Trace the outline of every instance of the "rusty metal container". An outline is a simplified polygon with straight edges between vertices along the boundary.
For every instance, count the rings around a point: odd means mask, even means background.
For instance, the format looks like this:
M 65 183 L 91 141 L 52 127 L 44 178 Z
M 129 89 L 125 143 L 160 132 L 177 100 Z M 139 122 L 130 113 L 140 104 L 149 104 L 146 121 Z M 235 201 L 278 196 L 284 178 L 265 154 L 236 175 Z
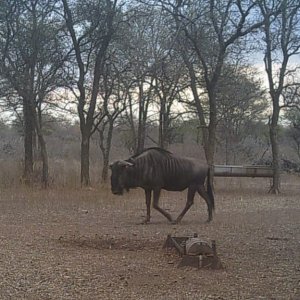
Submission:
M 186 242 L 186 254 L 189 255 L 213 255 L 213 251 L 210 245 L 206 242 L 197 237 L 192 237 L 194 238 L 189 238 Z

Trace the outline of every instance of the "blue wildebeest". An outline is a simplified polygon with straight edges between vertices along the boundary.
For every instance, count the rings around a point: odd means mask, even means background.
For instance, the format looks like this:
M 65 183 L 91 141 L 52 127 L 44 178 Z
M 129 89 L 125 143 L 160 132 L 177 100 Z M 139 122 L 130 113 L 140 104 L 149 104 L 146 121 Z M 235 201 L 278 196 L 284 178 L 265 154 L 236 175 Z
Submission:
M 210 171 L 209 167 L 205 164 L 199 163 L 196 159 L 179 157 L 166 150 L 159 148 L 148 148 L 141 153 L 133 156 L 128 159 L 116 161 L 110 165 L 111 171 L 111 189 L 113 194 L 119 195 L 123 194 L 124 189 L 128 191 L 132 188 L 140 187 L 144 189 L 146 198 L 147 214 L 145 221 L 147 224 L 150 220 L 151 195 L 153 190 L 153 207 L 165 216 L 171 223 L 178 223 L 193 204 L 195 193 L 197 192 L 205 199 L 208 209 L 208 222 L 212 220 L 212 211 L 214 208 L 214 199 L 211 182 Z M 188 192 L 186 205 L 175 221 L 173 221 L 171 215 L 159 206 L 159 196 L 162 189 L 169 191 L 182 191 L 188 188 Z M 207 177 L 207 192 L 205 189 L 204 184 Z

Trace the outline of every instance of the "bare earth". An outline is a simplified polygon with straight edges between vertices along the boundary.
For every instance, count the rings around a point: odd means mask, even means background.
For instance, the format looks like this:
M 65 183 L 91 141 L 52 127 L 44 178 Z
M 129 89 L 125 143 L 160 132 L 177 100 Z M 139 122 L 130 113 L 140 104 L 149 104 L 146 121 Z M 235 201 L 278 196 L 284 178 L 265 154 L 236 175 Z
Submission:
M 145 215 L 144 193 L 136 190 L 122 197 L 112 196 L 108 190 L 95 189 L 73 190 L 56 189 L 42 190 L 0 190 L 0 299 L 263 299 L 300 299 L 300 202 L 299 195 L 300 177 L 286 176 L 283 181 L 281 194 L 276 196 L 267 194 L 269 179 L 217 179 L 215 190 L 216 211 L 213 222 L 209 224 L 204 223 L 207 217 L 204 201 L 196 197 L 194 205 L 179 225 L 172 225 L 156 211 L 152 211 L 152 219 L 149 225 L 139 225 Z M 216 240 L 217 250 L 225 269 L 217 271 L 191 268 L 177 268 L 180 258 L 175 251 L 166 251 L 162 247 L 168 233 L 176 236 L 191 235 L 197 233 L 205 240 Z M 176 217 L 184 206 L 186 193 L 162 193 L 161 205 Z

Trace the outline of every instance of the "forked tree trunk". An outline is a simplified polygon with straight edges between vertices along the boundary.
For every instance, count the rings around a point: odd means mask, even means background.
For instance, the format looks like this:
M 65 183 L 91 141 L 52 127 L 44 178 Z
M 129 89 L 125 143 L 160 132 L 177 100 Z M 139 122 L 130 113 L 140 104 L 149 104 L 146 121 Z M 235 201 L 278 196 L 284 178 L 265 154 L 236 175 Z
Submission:
M 49 182 L 49 172 L 48 157 L 46 143 L 42 131 L 42 117 L 40 112 L 37 116 L 36 108 L 32 100 L 30 100 L 28 104 L 31 111 L 32 120 L 36 134 L 38 137 L 38 142 L 40 149 L 40 153 L 42 161 L 42 174 L 41 181 L 45 189 L 46 187 L 47 189 Z

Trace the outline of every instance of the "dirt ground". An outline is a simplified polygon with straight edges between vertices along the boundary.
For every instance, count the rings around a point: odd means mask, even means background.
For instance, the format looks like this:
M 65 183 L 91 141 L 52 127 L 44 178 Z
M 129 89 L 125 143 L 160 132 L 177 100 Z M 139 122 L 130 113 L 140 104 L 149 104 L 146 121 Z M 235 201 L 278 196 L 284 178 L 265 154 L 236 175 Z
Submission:
M 285 176 L 282 185 L 282 193 L 276 196 L 267 194 L 269 179 L 217 179 L 215 190 L 216 211 L 213 222 L 206 224 L 207 213 L 204 201 L 197 198 L 194 205 L 179 225 L 171 225 L 158 211 L 152 211 L 152 219 L 149 225 L 140 225 L 145 215 L 144 194 L 137 190 L 122 197 L 112 196 L 109 191 L 98 188 L 80 190 L 52 189 L 46 190 L 7 189 L 0 192 L 0 299 L 296 299 L 300 299 L 300 222 L 299 177 Z M 221 270 L 198 269 L 190 267 L 178 268 L 177 266 L 181 259 L 175 251 L 167 251 L 162 248 L 168 233 L 175 236 L 191 235 L 196 232 L 206 241 L 216 240 L 218 253 L 225 268 Z M 178 215 L 185 203 L 185 193 L 163 193 L 161 203 L 174 217 Z

